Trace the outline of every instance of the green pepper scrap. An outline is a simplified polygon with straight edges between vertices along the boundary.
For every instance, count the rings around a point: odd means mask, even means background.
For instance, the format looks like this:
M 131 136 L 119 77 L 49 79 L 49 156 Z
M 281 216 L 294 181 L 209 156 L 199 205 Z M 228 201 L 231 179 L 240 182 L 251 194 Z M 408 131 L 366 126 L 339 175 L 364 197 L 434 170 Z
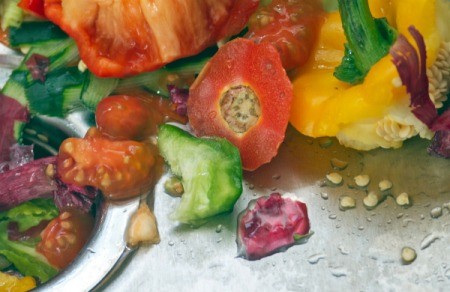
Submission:
M 176 126 L 165 124 L 160 127 L 158 137 L 158 146 L 161 154 L 169 165 L 174 175 L 181 177 L 184 190 L 180 204 L 177 210 L 172 214 L 172 218 L 180 222 L 196 225 L 204 223 L 208 217 L 231 211 L 242 192 L 242 165 L 238 149 L 224 138 L 197 138 Z

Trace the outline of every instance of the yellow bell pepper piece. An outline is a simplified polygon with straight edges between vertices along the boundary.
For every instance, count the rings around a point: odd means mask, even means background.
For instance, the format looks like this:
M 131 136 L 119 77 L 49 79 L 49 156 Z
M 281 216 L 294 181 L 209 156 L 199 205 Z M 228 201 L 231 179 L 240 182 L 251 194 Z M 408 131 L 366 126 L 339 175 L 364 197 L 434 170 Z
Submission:
M 26 277 L 20 278 L 7 274 L 0 272 L 0 291 L 18 292 L 27 291 L 28 291 L 36 287 L 36 282 L 33 278 L 28 276 Z
M 395 65 L 391 61 L 390 54 L 384 57 L 372 67 L 362 84 L 352 85 L 339 81 L 333 76 L 334 68 L 339 65 L 344 54 L 344 45 L 346 41 L 338 11 L 327 15 L 321 30 L 316 47 L 308 63 L 300 69 L 293 79 L 294 97 L 290 119 L 290 123 L 300 132 L 311 137 L 332 136 L 338 135 L 341 130 L 361 121 L 376 121 L 384 116 L 387 108 L 397 103 L 404 103 L 408 97 L 405 89 L 401 84 Z M 372 13 L 375 17 L 386 17 L 392 26 L 409 38 L 408 26 L 413 25 L 423 34 L 427 47 L 428 61 L 431 65 L 434 61 L 441 41 L 436 24 L 435 12 L 435 1 L 429 0 L 406 1 L 398 0 L 372 0 L 368 2 Z M 398 147 L 402 144 L 385 144 L 381 143 L 383 147 Z

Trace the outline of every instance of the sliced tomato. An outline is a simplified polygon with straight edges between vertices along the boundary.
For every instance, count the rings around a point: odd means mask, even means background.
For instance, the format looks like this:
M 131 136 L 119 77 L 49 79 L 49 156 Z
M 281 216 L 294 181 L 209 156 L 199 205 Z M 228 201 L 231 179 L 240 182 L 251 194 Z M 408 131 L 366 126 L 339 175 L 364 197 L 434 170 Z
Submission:
M 142 96 L 117 95 L 107 97 L 101 100 L 97 106 L 95 115 L 97 124 L 99 131 L 111 138 L 125 140 L 142 140 L 157 132 L 157 126 L 169 120 L 171 121 L 186 122 L 184 118 L 175 113 L 169 100 L 161 97 L 153 96 Z
M 259 8 L 251 17 L 248 24 L 249 31 L 246 36 L 256 42 L 268 42 L 275 46 L 279 52 L 285 69 L 287 70 L 292 69 L 304 64 L 308 59 L 315 44 L 315 40 L 320 30 L 320 26 L 324 19 L 324 15 L 321 2 L 320 0 L 304 0 L 300 1 L 284 0 L 272 0 L 270 4 Z
M 149 189 L 153 182 L 155 159 L 155 151 L 150 145 L 143 143 L 129 140 L 119 141 L 112 140 L 103 135 L 95 128 L 91 128 L 85 138 L 68 138 L 61 144 L 57 160 L 57 172 L 63 182 L 70 184 L 74 184 L 84 186 L 92 186 L 101 190 L 104 196 L 114 199 L 121 199 L 139 195 L 143 193 Z
M 285 136 L 293 94 L 291 83 L 281 63 L 280 56 L 272 45 L 267 43 L 256 44 L 249 39 L 237 38 L 221 47 L 217 53 L 210 60 L 191 87 L 187 106 L 189 122 L 195 133 L 200 136 L 217 136 L 226 138 L 232 143 L 239 148 L 244 169 L 253 170 L 270 161 L 277 153 L 279 147 Z
M 77 0 L 45 0 L 45 13 L 50 20 L 57 24 L 76 41 L 82 59 L 94 74 L 105 77 L 122 77 L 156 69 L 174 60 L 197 54 L 220 39 L 242 29 L 252 12 L 256 9 L 255 0 L 208 0 L 190 1 L 168 0 L 146 1 L 135 0 L 107 1 Z M 250 6 L 255 8 L 244 10 L 238 8 L 245 8 Z M 240 20 L 230 21 L 236 17 Z
M 24 10 L 36 16 L 43 18 L 45 18 L 44 5 L 44 0 L 21 0 L 18 4 L 19 8 L 20 7 Z
M 94 220 L 92 216 L 75 209 L 68 209 L 62 212 L 61 212 L 59 216 L 50 222 L 41 234 L 42 239 L 36 248 L 37 251 L 45 256 L 50 263 L 56 267 L 62 269 L 66 267 L 74 260 L 89 238 L 94 225 Z

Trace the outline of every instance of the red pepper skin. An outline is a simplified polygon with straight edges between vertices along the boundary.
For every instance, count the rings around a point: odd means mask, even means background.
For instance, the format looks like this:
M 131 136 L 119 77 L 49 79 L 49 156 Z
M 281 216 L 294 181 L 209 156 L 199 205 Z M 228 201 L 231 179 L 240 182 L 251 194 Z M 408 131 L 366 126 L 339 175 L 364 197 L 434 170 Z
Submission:
M 282 65 L 280 57 L 276 49 L 269 43 L 256 44 L 249 39 L 237 38 L 221 47 L 205 67 L 191 87 L 187 106 L 189 122 L 196 136 L 217 136 L 226 138 L 240 150 L 244 170 L 253 170 L 270 161 L 277 154 L 278 149 L 284 138 L 289 116 L 293 94 L 292 85 Z M 258 101 L 260 112 L 256 122 L 241 132 L 236 132 L 224 118 L 228 117 L 223 113 L 223 101 L 226 94 L 230 89 L 244 87 L 252 90 Z
M 20 7 L 24 10 L 34 15 L 42 18 L 46 18 L 44 10 L 44 0 L 21 0 L 18 5 Z

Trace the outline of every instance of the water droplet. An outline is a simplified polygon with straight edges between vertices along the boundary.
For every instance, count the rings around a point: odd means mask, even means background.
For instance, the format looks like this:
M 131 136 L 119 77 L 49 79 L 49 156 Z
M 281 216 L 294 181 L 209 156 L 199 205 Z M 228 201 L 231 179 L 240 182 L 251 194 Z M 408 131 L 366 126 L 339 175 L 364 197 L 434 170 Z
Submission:
M 337 229 L 341 228 L 341 226 L 342 225 L 338 224 L 334 227 Z
M 437 207 L 433 208 L 430 212 L 431 217 L 434 218 L 438 218 L 442 216 L 443 212 L 442 208 L 440 207 Z
M 217 239 L 216 242 L 219 243 L 224 239 L 221 237 Z
M 272 179 L 277 180 L 278 180 L 282 177 L 281 176 L 280 174 L 274 174 L 272 177 Z
M 372 222 L 372 218 L 368 217 L 366 219 L 368 222 Z
M 333 220 L 337 218 L 337 215 L 335 214 L 331 214 L 327 217 L 332 220 Z
M 404 213 L 400 213 L 398 214 L 397 215 L 397 219 L 399 219 L 403 217 L 404 215 Z
M 339 246 L 338 249 L 342 255 L 348 255 L 349 253 L 349 251 L 345 250 L 346 249 L 342 246 Z
M 272 186 L 271 191 L 276 191 L 277 189 L 277 187 L 273 187 Z
M 323 210 L 327 209 L 323 206 L 320 208 Z
M 326 255 L 322 253 L 318 253 L 320 254 L 315 254 L 310 256 L 307 260 L 310 264 L 317 264 L 321 259 L 325 259 L 326 257 Z
M 252 184 L 250 184 L 249 187 L 250 190 L 252 190 L 256 187 Z
M 391 224 L 392 222 L 392 220 L 390 219 L 388 219 L 387 224 Z
M 450 268 L 446 270 L 444 275 L 449 279 L 450 279 Z
M 403 221 L 402 227 L 407 227 L 410 222 L 414 222 L 415 221 L 409 218 L 405 219 Z
M 342 277 L 347 276 L 347 272 L 344 268 L 340 267 L 331 267 L 330 270 L 332 275 L 336 277 Z
M 170 246 L 174 246 L 175 243 L 173 241 L 169 241 L 168 244 Z
M 364 226 L 358 226 L 359 231 L 360 230 L 364 230 Z
M 442 269 L 444 269 L 448 266 L 447 265 L 446 263 L 442 263 L 441 265 Z
M 420 216 L 421 221 L 422 220 L 426 219 L 425 218 L 425 217 L 422 213 Z
M 216 230 L 216 233 L 220 233 L 222 231 L 223 227 L 220 223 L 216 228 L 215 232 Z
M 332 158 L 330 162 L 331 162 L 332 167 L 337 170 L 343 170 L 348 166 L 348 162 L 346 161 L 341 160 L 336 158 Z
M 325 137 L 327 138 L 321 138 L 319 139 L 319 143 L 320 147 L 325 149 L 330 147 L 331 145 L 332 147 L 333 141 L 333 140 L 329 138 Z
M 431 233 L 427 235 L 426 235 L 422 241 L 420 247 L 422 250 L 427 248 L 434 242 L 439 239 L 441 238 L 437 235 Z
M 322 193 L 321 191 L 320 195 L 322 199 L 327 200 L 328 200 L 329 197 L 327 193 Z

